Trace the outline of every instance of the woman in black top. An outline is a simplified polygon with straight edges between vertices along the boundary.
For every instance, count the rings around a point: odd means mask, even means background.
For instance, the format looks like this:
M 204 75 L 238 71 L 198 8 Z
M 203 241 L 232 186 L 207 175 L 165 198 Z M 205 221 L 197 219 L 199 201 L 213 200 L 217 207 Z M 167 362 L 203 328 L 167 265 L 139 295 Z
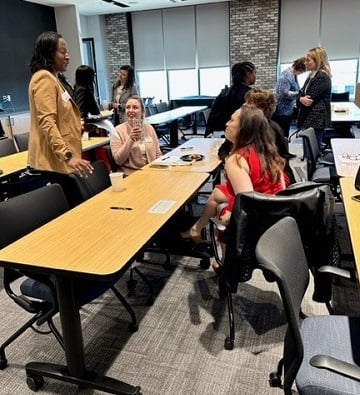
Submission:
M 89 113 L 92 115 L 96 115 L 100 114 L 100 111 L 94 96 L 94 83 L 95 73 L 93 68 L 89 66 L 85 65 L 81 65 L 76 69 L 75 76 L 74 99 L 80 110 L 82 119 L 87 119 Z

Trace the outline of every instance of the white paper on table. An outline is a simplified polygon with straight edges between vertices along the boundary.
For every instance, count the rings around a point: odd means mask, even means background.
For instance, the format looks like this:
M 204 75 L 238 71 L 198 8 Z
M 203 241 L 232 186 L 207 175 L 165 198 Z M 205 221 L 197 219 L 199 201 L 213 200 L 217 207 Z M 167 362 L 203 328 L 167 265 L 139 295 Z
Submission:
M 148 211 L 150 213 L 160 214 L 164 214 L 177 202 L 173 200 L 160 200 L 152 206 Z
M 114 126 L 111 121 L 107 119 L 94 121 L 89 121 L 89 118 L 86 123 L 88 124 L 92 124 L 102 129 L 106 130 L 109 134 L 119 138 L 119 136 Z

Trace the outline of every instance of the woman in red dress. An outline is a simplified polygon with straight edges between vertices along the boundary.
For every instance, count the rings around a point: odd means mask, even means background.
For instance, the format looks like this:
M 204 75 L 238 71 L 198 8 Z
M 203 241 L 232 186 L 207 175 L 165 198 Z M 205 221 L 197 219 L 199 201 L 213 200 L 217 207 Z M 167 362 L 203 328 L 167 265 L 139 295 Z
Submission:
M 226 183 L 218 185 L 214 188 L 205 206 L 203 213 L 196 223 L 189 229 L 181 234 L 182 239 L 189 239 L 196 243 L 201 242 L 201 231 L 207 226 L 209 219 L 217 215 L 219 205 L 224 206 L 218 216 L 224 227 L 228 225 L 235 198 L 238 193 L 251 191 L 255 191 L 268 194 L 275 194 L 285 188 L 284 174 L 283 170 L 285 163 L 284 159 L 280 157 L 274 139 L 274 134 L 265 115 L 260 109 L 243 105 L 240 109 L 236 110 L 226 125 L 225 137 L 233 143 L 233 148 L 225 162 L 225 169 Z

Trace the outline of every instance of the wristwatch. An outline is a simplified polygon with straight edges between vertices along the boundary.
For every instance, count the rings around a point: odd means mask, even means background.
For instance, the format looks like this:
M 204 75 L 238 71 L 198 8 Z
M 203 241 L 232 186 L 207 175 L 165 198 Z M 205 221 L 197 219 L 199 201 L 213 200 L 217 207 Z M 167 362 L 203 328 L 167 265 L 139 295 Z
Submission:
M 65 161 L 69 161 L 73 156 L 72 152 L 71 151 L 67 151 L 65 154 Z

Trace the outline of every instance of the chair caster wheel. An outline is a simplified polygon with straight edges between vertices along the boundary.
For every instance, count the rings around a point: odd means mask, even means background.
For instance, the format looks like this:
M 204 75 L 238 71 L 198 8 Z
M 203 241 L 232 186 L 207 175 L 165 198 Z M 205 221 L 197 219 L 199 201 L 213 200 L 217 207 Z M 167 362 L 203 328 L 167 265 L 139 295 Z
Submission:
M 133 333 L 137 331 L 138 331 L 138 325 L 134 323 L 130 323 L 128 326 L 129 331 L 132 333 Z
M 269 383 L 271 387 L 281 387 L 281 378 L 278 374 L 277 372 L 271 372 L 269 378 Z
M 2 353 L 0 357 L 0 370 L 4 370 L 7 366 L 8 365 L 7 361 L 8 362 L 5 356 L 5 353 Z
M 40 389 L 43 385 L 44 384 L 44 380 L 42 376 L 34 375 L 28 375 L 26 379 L 27 384 L 30 390 L 34 391 L 35 392 Z
M 210 259 L 206 258 L 200 260 L 200 264 L 199 265 L 201 269 L 205 270 L 209 269 L 210 265 Z
M 226 350 L 232 350 L 234 347 L 234 340 L 228 337 L 225 338 L 224 346 Z

